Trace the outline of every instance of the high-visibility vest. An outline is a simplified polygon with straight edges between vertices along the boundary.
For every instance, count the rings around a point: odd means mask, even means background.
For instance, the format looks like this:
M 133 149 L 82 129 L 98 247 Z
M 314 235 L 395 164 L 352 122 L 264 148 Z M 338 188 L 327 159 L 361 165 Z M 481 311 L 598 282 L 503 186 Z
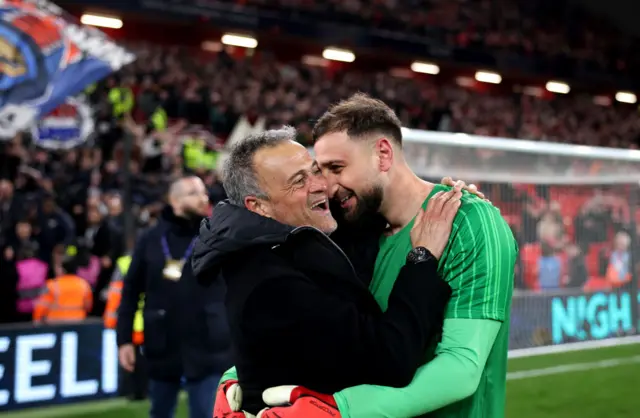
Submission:
M 47 282 L 46 289 L 44 293 L 39 297 L 34 307 L 33 316 L 34 322 L 43 322 L 52 323 L 80 321 L 85 319 L 92 307 L 93 297 L 91 288 L 85 280 L 75 275 L 63 275 Z
M 130 88 L 126 87 L 115 87 L 109 90 L 108 97 L 109 101 L 113 107 L 113 114 L 115 117 L 119 117 L 127 113 L 130 113 L 133 108 L 134 104 L 133 92 Z
M 117 312 L 121 302 L 123 284 L 123 280 L 128 270 L 131 263 L 131 256 L 121 256 L 116 262 L 117 268 L 113 278 L 109 286 L 107 297 L 107 301 L 103 318 L 105 328 L 115 329 L 117 324 Z M 142 345 L 144 341 L 144 322 L 143 318 L 144 298 L 144 294 L 141 294 L 137 310 L 134 316 L 132 342 L 137 345 Z
M 158 106 L 153 113 L 150 118 L 152 124 L 155 130 L 160 132 L 166 130 L 168 123 L 168 118 L 165 110 L 160 106 Z
M 219 154 L 216 150 L 207 150 L 204 141 L 199 139 L 188 139 L 183 142 L 183 156 L 186 168 L 191 170 L 202 169 L 212 170 L 216 168 L 218 160 Z

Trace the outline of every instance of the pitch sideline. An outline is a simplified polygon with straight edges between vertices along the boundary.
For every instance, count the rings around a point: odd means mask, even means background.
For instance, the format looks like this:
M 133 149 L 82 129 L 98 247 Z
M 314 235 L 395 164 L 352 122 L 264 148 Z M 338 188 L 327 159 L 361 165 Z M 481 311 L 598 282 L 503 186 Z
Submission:
M 508 358 L 511 359 L 556 354 L 594 349 L 614 347 L 635 344 L 640 344 L 640 335 L 632 336 L 580 342 L 554 345 L 528 348 L 511 350 L 508 353 Z
M 636 364 L 640 363 L 640 356 L 633 356 L 631 357 L 626 357 L 612 358 L 599 361 L 579 363 L 567 364 L 544 368 L 526 370 L 511 372 L 507 373 L 507 380 L 509 381 L 561 374 L 583 371 L 616 367 L 629 364 Z
M 120 398 L 107 400 L 87 402 L 62 406 L 52 406 L 45 410 L 41 408 L 13 411 L 7 411 L 3 414 L 8 418 L 50 418 L 77 417 L 84 416 L 88 413 L 120 408 L 130 405 L 129 401 Z M 521 349 L 510 350 L 508 354 L 509 359 L 522 358 L 586 350 L 636 344 L 640 343 L 640 336 L 632 336 L 628 337 L 614 338 L 609 339 Z M 551 375 L 590 370 L 615 367 L 623 365 L 640 363 L 640 354 L 639 356 L 615 358 L 592 362 L 568 364 L 544 368 L 509 372 L 506 379 L 512 381 Z M 184 399 L 186 394 L 181 392 L 180 398 Z

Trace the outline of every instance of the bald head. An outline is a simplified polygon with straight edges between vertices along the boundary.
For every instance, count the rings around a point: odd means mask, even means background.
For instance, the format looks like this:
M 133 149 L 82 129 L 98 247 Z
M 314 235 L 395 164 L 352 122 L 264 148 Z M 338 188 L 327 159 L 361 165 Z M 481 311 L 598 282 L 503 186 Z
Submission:
M 170 185 L 168 195 L 169 204 L 172 206 L 174 212 L 177 216 L 189 218 L 208 216 L 208 205 L 209 201 L 206 189 L 201 179 L 195 176 L 189 176 L 183 177 L 173 181 Z
M 185 192 L 186 188 L 186 184 L 187 182 L 197 178 L 198 177 L 192 176 L 188 176 L 186 177 L 182 177 L 173 181 L 170 185 L 168 194 L 170 200 L 172 199 L 179 198 Z

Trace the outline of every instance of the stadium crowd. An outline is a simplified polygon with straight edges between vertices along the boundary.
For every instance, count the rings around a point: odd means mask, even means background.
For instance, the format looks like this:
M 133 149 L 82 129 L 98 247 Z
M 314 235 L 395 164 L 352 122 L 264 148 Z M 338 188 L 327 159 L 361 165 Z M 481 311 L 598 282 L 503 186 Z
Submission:
M 47 277 L 61 276 L 61 259 L 70 246 L 87 253 L 92 262 L 81 273 L 91 284 L 94 295 L 92 314 L 101 315 L 104 308 L 104 295 L 118 258 L 128 250 L 123 210 L 125 136 L 134 138 L 130 167 L 133 211 L 138 229 L 153 223 L 162 208 L 167 183 L 186 172 L 195 172 L 205 180 L 212 205 L 226 196 L 216 174 L 218 152 L 226 141 L 235 141 L 253 131 L 289 124 L 298 128 L 300 142 L 309 145 L 312 123 L 331 103 L 361 90 L 390 103 L 406 126 L 421 129 L 637 149 L 640 138 L 640 115 L 630 106 L 598 106 L 587 96 L 573 95 L 549 100 L 522 94 L 504 94 L 421 78 L 396 77 L 390 74 L 330 70 L 326 68 L 276 60 L 267 50 L 241 60 L 223 50 L 217 53 L 138 43 L 129 45 L 138 60 L 86 92 L 95 111 L 96 132 L 85 146 L 70 150 L 40 150 L 26 132 L 0 144 L 0 321 L 31 320 L 31 313 L 16 311 L 18 261 L 35 258 L 47 264 Z M 626 199 L 629 189 L 588 187 L 572 188 L 482 183 L 483 191 L 501 208 L 521 243 L 521 256 L 516 286 L 522 289 L 554 289 L 564 287 L 608 288 L 628 284 L 632 271 L 630 226 L 635 214 Z M 421 27 L 436 20 L 448 42 L 477 43 L 478 47 L 512 48 L 555 56 L 564 54 L 611 68 L 625 65 L 615 58 L 621 44 L 613 37 L 596 37 L 588 30 L 569 39 L 561 38 L 559 26 L 550 19 L 548 28 L 533 29 L 537 10 L 525 2 L 508 2 L 501 21 L 491 18 L 498 6 L 490 1 L 417 1 L 409 2 L 381 1 L 370 7 L 359 1 L 281 1 L 277 7 L 300 7 L 331 14 L 336 19 L 373 19 L 387 28 Z M 240 2 L 271 8 L 272 2 L 249 0 Z M 194 162 L 192 148 L 209 157 Z M 416 12 L 424 3 L 431 7 L 430 13 Z M 522 16 L 528 16 L 516 32 L 514 25 Z
M 553 71 L 568 66 L 575 66 L 585 70 L 603 70 L 612 73 L 627 73 L 637 66 L 637 48 L 630 38 L 597 19 L 578 6 L 569 1 L 483 0 L 415 0 L 409 1 L 383 0 L 372 2 L 357 0 L 344 1 L 333 0 L 200 0 L 194 3 L 200 5 L 223 3 L 256 7 L 260 10 L 284 10 L 314 18 L 390 31 L 401 32 L 413 36 L 422 36 L 443 46 L 492 52 L 511 60 L 517 59 L 534 62 L 533 66 L 541 70 Z
M 427 79 L 394 77 L 388 73 L 335 72 L 299 63 L 279 63 L 267 52 L 261 52 L 259 57 L 242 60 L 233 59 L 223 51 L 215 54 L 191 51 L 179 47 L 168 50 L 164 46 L 136 45 L 135 50 L 140 58 L 123 72 L 120 80 L 137 86 L 143 97 L 160 96 L 169 118 L 185 118 L 189 123 L 206 126 L 218 137 L 227 138 L 239 117 L 244 116 L 252 123 L 258 122 L 268 128 L 288 123 L 299 128 L 302 142 L 308 143 L 311 123 L 329 104 L 358 91 L 365 91 L 387 102 L 394 108 L 405 125 L 416 128 L 504 137 L 629 148 L 637 148 L 640 137 L 640 116 L 633 106 L 599 106 L 588 96 L 558 97 L 548 100 L 524 94 L 509 95 L 463 87 L 454 83 L 445 84 Z M 130 80 L 141 80 L 139 84 Z

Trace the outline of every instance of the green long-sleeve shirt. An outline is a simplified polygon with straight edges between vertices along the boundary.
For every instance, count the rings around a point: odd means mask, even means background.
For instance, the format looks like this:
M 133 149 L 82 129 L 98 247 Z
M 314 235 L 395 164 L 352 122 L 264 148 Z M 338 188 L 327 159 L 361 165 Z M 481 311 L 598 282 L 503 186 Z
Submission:
M 343 418 L 371 417 L 404 418 L 417 417 L 450 405 L 447 409 L 456 414 L 447 416 L 489 417 L 503 415 L 497 410 L 495 415 L 491 412 L 481 409 L 468 414 L 468 404 L 471 400 L 469 397 L 475 393 L 483 376 L 485 364 L 502 326 L 502 322 L 490 320 L 449 319 L 445 322 L 442 342 L 438 346 L 434 360 L 419 368 L 411 384 L 404 388 L 394 388 L 365 385 L 350 388 L 334 395 Z M 468 397 L 467 402 L 462 401 Z
M 517 253 L 517 245 L 508 225 L 494 206 L 476 197 L 465 193 L 458 213 L 455 218 L 449 242 L 439 262 L 440 275 L 452 286 L 453 294 L 446 310 L 442 341 L 433 353 L 427 353 L 425 364 L 436 353 L 435 359 L 419 369 L 410 385 L 401 389 L 366 385 L 346 389 L 335 395 L 343 416 L 352 418 L 403 417 L 417 417 L 427 413 L 429 417 L 448 418 L 502 418 L 504 414 L 510 302 L 513 288 L 514 270 Z M 383 309 L 387 308 L 387 301 L 398 273 L 405 262 L 406 255 L 411 248 L 410 233 L 413 221 L 402 230 L 394 235 L 382 238 L 370 290 Z M 437 192 L 449 188 L 437 184 L 425 203 Z M 452 380 L 451 376 L 457 376 L 457 381 Z

